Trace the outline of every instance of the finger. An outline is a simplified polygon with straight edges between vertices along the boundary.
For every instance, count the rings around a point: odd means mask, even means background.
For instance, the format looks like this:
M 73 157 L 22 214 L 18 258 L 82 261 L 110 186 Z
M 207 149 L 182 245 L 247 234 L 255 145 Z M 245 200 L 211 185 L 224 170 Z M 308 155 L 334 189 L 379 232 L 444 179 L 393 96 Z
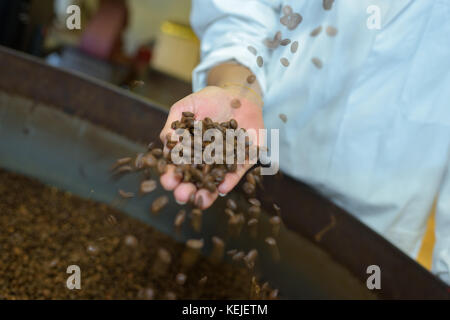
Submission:
M 222 183 L 218 186 L 218 190 L 221 196 L 223 196 L 227 194 L 238 184 L 241 179 L 251 167 L 250 165 L 246 165 L 244 166 L 238 166 L 238 169 L 234 172 L 230 172 L 226 173 L 225 177 Z
M 210 207 L 218 197 L 218 190 L 213 193 L 210 192 L 206 189 L 201 189 L 197 191 L 195 198 L 195 204 L 198 206 L 201 201 L 201 204 L 200 209 L 204 210 Z M 200 198 L 202 199 L 200 202 Z
M 181 177 L 175 175 L 175 166 L 173 165 L 167 165 L 166 170 L 166 171 L 160 178 L 160 182 L 164 189 L 170 191 L 174 190 L 180 183 L 181 181 Z
M 181 182 L 176 188 L 174 192 L 174 196 L 178 204 L 186 204 L 189 200 L 192 194 L 194 194 L 197 190 L 194 184 L 185 182 Z

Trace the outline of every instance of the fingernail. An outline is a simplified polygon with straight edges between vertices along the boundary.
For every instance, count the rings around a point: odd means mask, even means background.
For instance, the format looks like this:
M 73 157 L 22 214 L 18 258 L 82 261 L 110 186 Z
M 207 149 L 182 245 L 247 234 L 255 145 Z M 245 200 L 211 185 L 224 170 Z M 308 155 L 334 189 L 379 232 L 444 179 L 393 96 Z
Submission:
M 183 201 L 176 200 L 176 203 L 180 205 L 184 205 L 187 203 L 185 202 L 181 202 Z
M 224 197 L 228 194 L 225 193 L 219 193 L 219 196 Z

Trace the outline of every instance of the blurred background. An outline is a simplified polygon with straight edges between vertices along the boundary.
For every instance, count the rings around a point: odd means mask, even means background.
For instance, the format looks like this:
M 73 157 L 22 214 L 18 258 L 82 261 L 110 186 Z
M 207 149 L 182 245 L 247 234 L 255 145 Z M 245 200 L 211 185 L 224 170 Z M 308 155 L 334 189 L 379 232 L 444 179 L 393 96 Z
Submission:
M 168 107 L 191 92 L 191 74 L 199 59 L 199 42 L 189 25 L 190 0 L 7 0 L 0 0 L 0 44 L 39 57 L 49 64 L 83 73 L 121 87 L 127 88 L 163 106 Z M 69 30 L 66 23 L 73 13 L 67 9 L 72 5 L 77 5 L 80 9 L 80 29 Z

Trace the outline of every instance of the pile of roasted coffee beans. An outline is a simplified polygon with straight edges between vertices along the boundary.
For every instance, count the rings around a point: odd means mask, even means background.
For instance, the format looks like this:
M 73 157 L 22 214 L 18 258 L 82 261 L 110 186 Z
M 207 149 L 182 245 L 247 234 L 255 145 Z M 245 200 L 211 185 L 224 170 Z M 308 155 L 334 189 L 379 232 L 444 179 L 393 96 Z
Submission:
M 170 127 L 177 133 L 174 140 L 172 134 L 166 135 L 165 144 L 162 148 L 150 143 L 147 152 L 139 154 L 133 158 L 129 157 L 117 160 L 113 167 L 114 172 L 129 173 L 128 167 L 132 167 L 132 171 L 140 171 L 144 173 L 144 178 L 140 187 L 140 193 L 145 194 L 154 191 L 156 187 L 156 181 L 148 177 L 164 174 L 168 164 L 176 166 L 174 172 L 181 181 L 193 183 L 197 188 L 215 192 L 227 173 L 236 171 L 236 164 L 221 164 L 211 161 L 194 164 L 194 133 L 196 121 L 202 121 L 202 133 L 209 129 L 216 129 L 224 133 L 226 129 L 234 129 L 237 133 L 233 141 L 234 161 L 236 161 L 237 138 L 240 134 L 245 134 L 245 130 L 240 128 L 236 120 L 232 119 L 223 123 L 216 122 L 209 118 L 198 120 L 192 112 L 183 112 L 181 119 L 173 122 Z M 228 195 L 225 196 L 226 206 L 224 213 L 227 220 L 226 230 L 227 238 L 237 238 L 245 231 L 253 239 L 262 239 L 274 262 L 278 262 L 280 258 L 277 242 L 277 238 L 281 228 L 280 210 L 277 205 L 273 203 L 274 215 L 269 219 L 270 229 L 270 234 L 259 234 L 260 226 L 260 217 L 262 212 L 261 201 L 256 198 L 258 189 L 263 190 L 261 167 L 256 167 L 246 173 L 239 186 L 246 199 L 246 204 L 240 205 Z M 216 236 L 211 239 L 212 249 L 209 255 L 209 261 L 216 265 L 222 263 L 226 253 L 233 263 L 246 267 L 250 272 L 254 270 L 259 254 L 255 248 L 246 251 L 235 248 L 227 248 L 226 240 Z M 184 223 L 188 220 L 193 231 L 202 234 L 202 197 L 196 200 L 192 196 L 185 208 L 179 210 L 174 219 L 174 229 L 178 232 Z M 186 250 L 181 258 L 183 266 L 189 268 L 196 263 L 204 244 L 203 239 L 191 239 L 186 242 Z M 189 133 L 191 145 L 185 145 L 190 151 L 189 162 L 182 164 L 173 164 L 171 150 L 183 142 L 181 131 Z M 169 198 L 166 194 L 153 200 L 150 210 L 152 214 L 157 214 L 168 204 Z M 257 285 L 252 285 L 260 294 L 253 293 L 253 297 L 273 298 L 279 295 L 277 291 L 267 292 L 268 284 L 265 284 L 264 289 Z M 252 146 L 248 138 L 244 145 L 247 160 L 249 148 Z M 222 133 L 225 158 L 226 135 Z M 210 142 L 202 142 L 202 153 Z M 183 276 L 179 276 L 178 281 L 182 281 Z M 124 167 L 128 169 L 120 169 Z
M 277 292 L 266 283 L 260 284 L 245 266 L 220 263 L 224 248 L 223 240 L 217 239 L 212 240 L 217 246 L 211 258 L 200 256 L 199 251 L 203 246 L 203 240 L 190 240 L 184 245 L 147 225 L 132 218 L 107 205 L 80 198 L 20 175 L 0 170 L 0 240 L 0 299 L 245 299 L 276 298 Z M 72 264 L 80 267 L 81 289 L 69 289 L 66 285 L 71 274 L 66 272 Z

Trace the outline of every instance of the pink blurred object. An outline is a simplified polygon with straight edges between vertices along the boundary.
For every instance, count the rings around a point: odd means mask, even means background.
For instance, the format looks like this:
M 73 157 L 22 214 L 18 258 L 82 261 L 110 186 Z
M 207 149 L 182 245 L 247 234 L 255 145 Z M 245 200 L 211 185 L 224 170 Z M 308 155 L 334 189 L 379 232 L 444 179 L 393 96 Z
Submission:
M 127 14 L 127 10 L 123 1 L 111 0 L 102 1 L 98 11 L 90 21 L 83 34 L 81 39 L 80 48 L 83 52 L 101 59 L 109 59 L 121 40 L 121 34 L 126 24 Z

